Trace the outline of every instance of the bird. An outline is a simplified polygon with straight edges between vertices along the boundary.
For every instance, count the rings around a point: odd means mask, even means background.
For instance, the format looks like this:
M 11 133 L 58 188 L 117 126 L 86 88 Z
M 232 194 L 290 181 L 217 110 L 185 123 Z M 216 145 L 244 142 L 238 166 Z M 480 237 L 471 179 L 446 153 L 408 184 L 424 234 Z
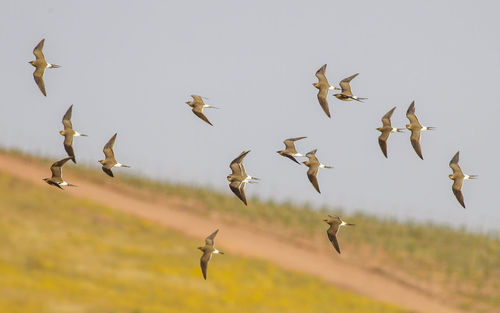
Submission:
M 247 206 L 247 202 L 244 189 L 246 183 L 254 183 L 259 179 L 255 177 L 249 176 L 246 172 L 243 163 L 242 163 L 244 158 L 250 151 L 251 150 L 244 151 L 236 158 L 230 163 L 230 168 L 233 172 L 227 176 L 227 180 L 230 182 L 229 187 L 238 198 Z
M 58 68 L 61 66 L 54 64 L 48 63 L 45 58 L 43 52 L 43 48 L 45 39 L 42 39 L 36 46 L 33 51 L 36 58 L 34 61 L 27 62 L 36 68 L 33 74 L 34 79 L 40 90 L 44 96 L 47 96 L 44 83 L 43 76 L 45 72 L 46 68 Z
M 385 157 L 387 158 L 387 141 L 389 137 L 390 134 L 396 132 L 403 132 L 404 129 L 400 128 L 393 128 L 391 125 L 391 117 L 396 107 L 394 107 L 384 115 L 381 120 L 383 124 L 383 126 L 376 129 L 381 132 L 380 136 L 378 137 L 378 141 L 381 149 Z
M 361 100 L 365 100 L 368 98 L 363 98 L 355 96 L 352 93 L 350 85 L 350 81 L 360 74 L 358 73 L 355 74 L 341 80 L 339 84 L 341 88 L 341 93 L 335 94 L 333 96 L 340 100 L 346 101 L 350 101 L 355 100 L 360 102 L 364 102 Z
M 111 138 L 105 145 L 103 151 L 105 156 L 105 160 L 99 160 L 98 162 L 102 164 L 102 170 L 108 175 L 112 177 L 114 177 L 113 173 L 111 169 L 114 167 L 125 167 L 129 168 L 130 166 L 122 164 L 117 162 L 114 155 L 113 148 L 117 134 L 116 132 Z
M 76 136 L 87 136 L 86 134 L 82 134 L 74 130 L 73 129 L 71 120 L 72 114 L 72 109 L 73 105 L 71 105 L 66 112 L 63 117 L 62 121 L 64 128 L 64 129 L 59 132 L 61 135 L 65 137 L 64 142 L 64 147 L 67 153 L 71 158 L 74 163 L 76 163 L 76 160 L 73 148 L 73 138 Z
M 324 219 L 325 222 L 331 226 L 327 229 L 327 234 L 330 241 L 335 249 L 339 254 L 341 253 L 340 248 L 338 242 L 337 235 L 341 226 L 353 226 L 356 224 L 347 223 L 341 220 L 340 218 L 341 217 L 328 215 L 329 219 Z
M 210 105 L 206 105 L 204 102 L 202 97 L 197 95 L 192 95 L 190 96 L 194 99 L 191 101 L 187 101 L 186 104 L 188 104 L 191 108 L 192 106 L 192 112 L 201 119 L 210 125 L 213 126 L 213 125 L 204 114 L 203 111 L 204 108 L 213 108 L 217 109 L 219 108 Z
M 62 186 L 69 186 L 76 187 L 76 185 L 71 184 L 63 180 L 62 175 L 62 168 L 67 161 L 71 159 L 71 157 L 67 157 L 67 158 L 62 159 L 53 163 L 50 168 L 52 174 L 51 178 L 43 178 L 44 181 L 50 185 L 52 185 L 58 188 L 63 189 Z
M 324 64 L 321 68 L 316 71 L 315 75 L 318 79 L 317 83 L 311 84 L 318 89 L 317 97 L 320 104 L 326 115 L 331 119 L 331 115 L 329 110 L 328 99 L 327 101 L 328 90 L 341 90 L 338 88 L 330 85 L 325 75 L 326 71 L 327 64 Z
M 297 141 L 308 137 L 296 137 L 294 138 L 289 138 L 284 140 L 285 148 L 284 150 L 277 151 L 278 154 L 284 157 L 286 157 L 298 164 L 300 165 L 300 163 L 294 158 L 297 157 L 303 157 L 303 155 L 297 152 L 295 146 L 295 141 Z
M 218 233 L 219 229 L 218 229 L 205 238 L 205 246 L 197 248 L 203 252 L 203 254 L 200 259 L 200 265 L 204 279 L 206 280 L 207 274 L 207 268 L 208 264 L 212 257 L 212 254 L 224 254 L 223 252 L 216 249 L 215 250 L 214 243 L 214 239 Z
M 436 127 L 430 127 L 422 126 L 419 121 L 415 113 L 415 103 L 416 102 L 412 101 L 406 113 L 407 117 L 411 123 L 406 125 L 406 128 L 411 131 L 410 141 L 415 151 L 419 157 L 423 160 L 420 143 L 420 137 L 421 131 L 432 130 Z
M 319 168 L 332 168 L 331 166 L 327 166 L 323 164 L 320 163 L 316 156 L 317 149 L 311 151 L 306 154 L 306 157 L 308 157 L 308 160 L 303 162 L 302 163 L 309 167 L 308 172 L 307 170 L 307 175 L 310 181 L 318 193 L 321 193 L 320 190 L 317 178 L 317 175 Z
M 452 186 L 452 190 L 456 198 L 463 208 L 465 208 L 464 198 L 461 190 L 462 188 L 463 181 L 469 179 L 475 179 L 479 176 L 475 175 L 467 175 L 463 173 L 458 163 L 459 161 L 459 150 L 450 161 L 449 164 L 450 167 L 453 171 L 453 173 L 449 175 L 449 178 L 454 181 Z

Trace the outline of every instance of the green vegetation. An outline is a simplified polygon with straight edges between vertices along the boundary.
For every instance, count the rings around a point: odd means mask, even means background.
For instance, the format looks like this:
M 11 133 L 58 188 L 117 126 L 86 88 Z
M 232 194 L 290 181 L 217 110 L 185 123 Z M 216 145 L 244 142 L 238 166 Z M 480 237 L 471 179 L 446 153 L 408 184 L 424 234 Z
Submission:
M 327 225 L 322 221 L 327 214 L 340 214 L 346 220 L 356 224 L 355 228 L 342 231 L 340 235 L 344 260 L 363 266 L 367 266 L 398 279 L 403 279 L 418 288 L 425 288 L 426 284 L 430 284 L 449 296 L 450 300 L 468 309 L 474 308 L 474 312 L 500 312 L 500 239 L 498 234 L 474 234 L 464 230 L 431 224 L 403 223 L 362 214 L 346 215 L 336 208 L 324 208 L 316 210 L 308 206 L 300 206 L 289 203 L 278 204 L 271 201 L 260 201 L 256 198 L 250 199 L 248 208 L 242 204 L 238 199 L 228 192 L 224 194 L 207 188 L 187 186 L 155 181 L 145 178 L 121 174 L 111 182 L 99 169 L 69 166 L 65 173 L 103 184 L 141 198 L 156 199 L 165 199 L 187 210 L 245 225 L 263 229 L 277 236 L 284 236 L 303 245 L 325 243 L 320 249 L 329 248 L 325 233 Z M 26 159 L 35 162 L 41 162 L 37 158 L 20 155 Z M 271 222 L 273 227 L 267 227 Z
M 149 222 L 126 215 L 88 201 L 73 198 L 54 188 L 41 188 L 19 181 L 0 173 L 0 295 L 0 312 L 16 313 L 101 312 L 122 312 L 135 313 L 158 312 L 265 312 L 321 312 L 335 303 L 336 313 L 349 312 L 405 312 L 401 309 L 334 288 L 317 279 L 283 270 L 266 262 L 227 255 L 214 257 L 209 267 L 208 280 L 204 282 L 199 267 L 200 252 L 196 249 L 204 240 L 192 240 Z

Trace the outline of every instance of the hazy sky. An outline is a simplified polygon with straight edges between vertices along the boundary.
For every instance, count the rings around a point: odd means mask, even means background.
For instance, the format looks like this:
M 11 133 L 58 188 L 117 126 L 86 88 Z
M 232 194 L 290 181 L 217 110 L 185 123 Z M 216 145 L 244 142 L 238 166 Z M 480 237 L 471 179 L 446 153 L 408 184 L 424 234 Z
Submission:
M 498 124 L 500 106 L 497 94 L 500 74 L 499 5 L 493 1 L 472 2 L 466 1 L 167 1 L 3 1 L 0 5 L 0 31 L 3 65 L 0 75 L 0 145 L 59 158 L 64 157 L 61 117 L 72 103 L 74 129 L 90 136 L 75 139 L 75 152 L 80 163 L 98 165 L 103 145 L 117 131 L 115 153 L 119 162 L 131 165 L 133 169 L 116 169 L 117 178 L 123 173 L 138 173 L 175 182 L 210 186 L 230 194 L 225 176 L 230 172 L 228 163 L 243 150 L 252 149 L 245 161 L 247 172 L 261 179 L 261 183 L 247 186 L 247 196 L 305 201 L 318 205 L 341 206 L 350 211 L 361 209 L 372 214 L 464 225 L 476 230 L 500 230 L 500 182 Z M 423 161 L 417 157 L 411 146 L 408 133 L 390 135 L 388 146 L 389 159 L 383 158 L 377 139 L 381 116 L 394 106 L 393 127 L 403 127 L 407 122 L 405 112 L 412 100 L 416 100 L 416 113 L 423 125 L 436 126 L 437 130 L 422 134 Z M 323 63 L 328 63 L 327 76 L 332 85 L 355 72 L 361 74 L 351 82 L 354 93 L 369 99 L 364 103 L 342 102 L 329 95 L 332 120 L 326 117 L 316 99 L 315 72 Z M 302 154 L 317 147 L 320 161 L 335 168 L 319 172 L 319 181 L 322 193 L 318 195 L 306 177 L 306 169 L 276 154 L 286 137 L 309 136 L 296 144 Z M 463 190 L 467 209 L 462 209 L 451 192 L 449 161 L 458 149 L 461 153 L 460 164 L 465 173 L 481 175 L 479 180 L 465 182 Z M 46 38 L 44 52 L 48 61 L 63 66 L 46 72 L 45 81 L 48 97 L 43 97 L 33 80 L 32 49 L 42 38 Z M 205 112 L 215 127 L 211 127 L 193 115 L 186 103 L 192 93 L 209 97 L 207 103 L 222 108 Z

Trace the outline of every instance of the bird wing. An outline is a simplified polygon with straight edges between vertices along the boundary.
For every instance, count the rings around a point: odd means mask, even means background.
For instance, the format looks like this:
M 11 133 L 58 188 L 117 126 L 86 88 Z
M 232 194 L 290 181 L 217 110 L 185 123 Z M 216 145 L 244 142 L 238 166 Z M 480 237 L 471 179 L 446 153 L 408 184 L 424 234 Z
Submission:
M 71 105 L 66 112 L 63 117 L 62 122 L 64 126 L 65 129 L 72 129 L 72 124 L 71 120 L 72 116 L 72 109 L 73 105 Z
M 413 147 L 418 156 L 422 159 L 423 159 L 421 150 L 420 141 L 420 133 L 421 133 L 420 129 L 412 129 L 412 133 L 410 137 L 410 140 Z
M 206 237 L 205 241 L 206 245 L 208 245 L 213 246 L 214 244 L 214 239 L 216 236 L 219 230 L 218 229 L 215 231 L 207 237 Z
M 246 172 L 245 173 L 244 167 L 242 163 L 244 158 L 250 151 L 249 149 L 248 151 L 244 151 L 236 158 L 230 163 L 230 167 L 232 171 L 232 174 L 235 175 L 243 176 Z M 247 176 L 245 175 L 244 179 Z
M 416 125 L 422 128 L 421 124 L 420 124 L 418 119 L 415 113 L 414 101 L 412 101 L 406 113 L 406 116 L 409 120 L 412 125 Z
M 385 131 L 381 133 L 382 134 L 378 137 L 378 141 L 381 149 L 385 157 L 387 158 L 387 141 L 389 137 L 390 133 L 390 131 Z
M 326 74 L 326 70 L 327 64 L 324 64 L 321 68 L 316 71 L 315 76 L 317 77 L 320 84 L 326 84 L 328 87 L 329 85 L 328 81 L 325 75 Z
M 284 143 L 287 150 L 289 149 L 296 153 L 295 146 L 294 142 L 308 137 L 295 137 L 293 138 L 289 138 L 284 140 L 283 143 Z
M 319 194 L 320 192 L 321 194 L 317 178 L 317 175 L 319 167 L 319 162 L 318 164 L 314 164 L 309 166 L 309 168 L 307 172 L 307 175 L 310 181 Z
M 455 176 L 459 176 L 463 177 L 464 176 L 462 171 L 458 163 L 459 161 L 459 153 L 458 151 L 450 161 L 449 165 L 455 175 Z
M 396 107 L 394 107 L 384 115 L 381 120 L 383 124 L 383 126 L 387 126 L 392 127 L 391 124 L 391 118 Z
M 463 182 L 463 178 L 461 177 L 453 179 L 455 180 L 452 186 L 452 190 L 456 198 L 463 208 L 465 208 L 464 200 L 463 195 L 461 190 Z
M 286 153 L 285 153 L 281 155 L 285 157 L 286 157 L 298 164 L 300 165 L 300 164 L 293 156 Z
M 358 75 L 359 75 L 359 72 L 341 80 L 339 84 L 342 90 L 341 94 L 348 96 L 352 96 L 352 93 L 350 85 L 350 81 Z
M 210 251 L 204 251 L 204 252 L 200 259 L 200 265 L 204 279 L 206 280 L 208 264 L 211 258 L 212 254 Z
M 191 95 L 191 96 L 193 99 L 193 104 L 191 105 L 195 106 L 202 105 L 203 107 L 204 103 L 204 102 L 201 96 L 197 95 Z
M 328 88 L 323 85 L 320 85 L 320 87 L 317 96 L 319 102 L 326 115 L 329 117 L 331 117 L 330 110 L 329 112 L 329 107 L 327 98 L 328 94 Z
M 53 163 L 50 168 L 52 173 L 52 180 L 57 179 L 63 180 L 62 179 L 62 167 L 67 161 L 71 159 L 71 157 L 67 157 L 67 158 L 62 159 Z
M 192 110 L 193 113 L 201 119 L 212 126 L 214 126 L 213 125 L 203 113 L 203 109 L 202 106 L 194 106 Z
M 41 66 L 38 66 L 33 73 L 33 76 L 35 81 L 43 95 L 46 96 L 45 84 L 44 83 L 43 77 L 45 70 L 45 68 Z
M 70 156 L 75 162 L 75 156 L 74 151 L 72 145 L 74 136 L 71 134 L 66 134 L 65 136 L 64 143 L 64 147 L 69 157 Z
M 42 39 L 35 47 L 33 51 L 33 53 L 38 61 L 38 59 L 45 59 L 42 50 L 43 50 L 44 42 L 45 39 Z
M 116 132 L 109 140 L 105 145 L 103 149 L 103 153 L 105 154 L 106 159 L 114 159 L 114 155 L 113 148 L 117 134 Z
M 237 197 L 246 205 L 247 205 L 247 202 L 245 193 L 244 189 L 245 185 L 245 183 L 238 181 L 234 181 L 229 184 L 230 188 Z
M 339 224 L 332 224 L 327 231 L 327 234 L 329 239 L 336 251 L 340 254 L 340 249 L 337 238 L 337 234 L 339 229 Z
M 114 177 L 114 175 L 111 169 L 110 169 L 106 167 L 102 166 L 102 170 L 108 175 L 111 177 Z

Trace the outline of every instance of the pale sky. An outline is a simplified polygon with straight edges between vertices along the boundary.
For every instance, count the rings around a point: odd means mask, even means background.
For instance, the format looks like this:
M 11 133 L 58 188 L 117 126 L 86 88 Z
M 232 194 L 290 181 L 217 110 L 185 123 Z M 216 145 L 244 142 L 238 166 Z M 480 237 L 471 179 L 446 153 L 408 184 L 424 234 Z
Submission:
M 0 5 L 0 34 L 4 64 L 1 74 L 0 145 L 58 158 L 66 156 L 58 130 L 62 129 L 61 119 L 68 106 L 73 103 L 73 127 L 90 137 L 75 139 L 75 152 L 79 163 L 97 166 L 105 143 L 117 131 L 115 153 L 118 161 L 133 168 L 114 170 L 117 181 L 122 173 L 136 173 L 171 181 L 212 187 L 229 194 L 226 178 L 231 160 L 244 150 L 252 150 L 245 160 L 246 172 L 261 179 L 259 184 L 249 185 L 246 190 L 251 204 L 251 196 L 342 207 L 348 212 L 360 210 L 377 216 L 462 225 L 474 230 L 500 230 L 500 206 L 497 199 L 500 192 L 498 122 L 500 106 L 497 94 L 500 74 L 499 5 L 493 1 L 470 2 L 466 1 L 178 1 L 3 1 Z M 404 114 L 412 100 L 416 100 L 416 113 L 423 125 L 438 127 L 435 131 L 424 133 L 421 140 L 424 162 L 417 157 L 409 142 L 409 132 L 391 135 L 388 144 L 389 159 L 383 158 L 377 139 L 381 116 L 394 106 L 393 127 L 403 127 L 408 121 Z M 332 86 L 351 74 L 360 73 L 351 83 L 354 94 L 369 99 L 364 103 L 342 102 L 329 95 L 332 120 L 326 117 L 316 99 L 315 72 L 324 63 L 328 63 L 327 76 Z M 276 154 L 286 137 L 309 136 L 296 144 L 299 152 L 305 153 L 315 148 L 320 161 L 335 168 L 320 170 L 319 181 L 322 193 L 318 195 L 306 177 L 306 169 Z M 47 97 L 43 96 L 33 81 L 32 50 L 42 38 L 46 38 L 44 52 L 48 61 L 63 66 L 45 73 Z M 451 191 L 449 160 L 460 149 L 460 165 L 466 174 L 479 174 L 479 180 L 465 182 L 463 189 L 467 210 L 462 209 Z M 195 117 L 186 104 L 191 93 L 210 98 L 206 102 L 222 109 L 205 111 L 214 128 Z

